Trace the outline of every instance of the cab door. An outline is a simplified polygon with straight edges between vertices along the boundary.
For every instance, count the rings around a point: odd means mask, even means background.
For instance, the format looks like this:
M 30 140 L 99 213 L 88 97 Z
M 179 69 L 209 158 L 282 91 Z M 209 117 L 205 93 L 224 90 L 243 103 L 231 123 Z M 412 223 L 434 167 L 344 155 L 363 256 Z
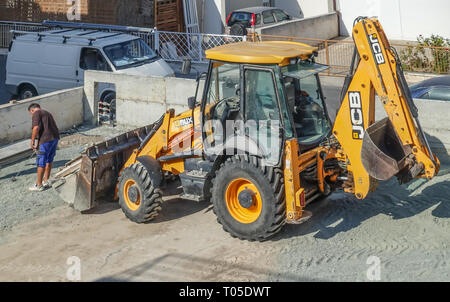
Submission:
M 283 122 L 281 115 L 279 91 L 277 87 L 276 77 L 273 69 L 248 66 L 243 67 L 243 109 L 245 124 L 245 135 L 253 141 L 256 142 L 264 160 L 266 165 L 275 166 L 279 164 L 283 146 L 283 136 L 284 130 Z

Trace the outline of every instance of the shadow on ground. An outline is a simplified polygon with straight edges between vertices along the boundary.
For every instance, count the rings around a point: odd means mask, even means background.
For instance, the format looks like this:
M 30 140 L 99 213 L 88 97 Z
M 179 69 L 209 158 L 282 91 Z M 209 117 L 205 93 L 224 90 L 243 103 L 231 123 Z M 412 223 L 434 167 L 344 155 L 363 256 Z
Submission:
M 31 163 L 31 162 L 27 164 L 26 164 L 24 168 L 30 167 L 30 168 L 25 170 L 19 171 L 17 171 L 13 173 L 11 173 L 2 177 L 0 177 L 0 181 L 4 180 L 11 179 L 19 174 L 19 176 L 24 176 L 34 174 L 36 174 L 37 167 L 35 163 Z M 57 169 L 64 166 L 68 161 L 55 161 L 53 164 L 53 169 Z
M 96 280 L 98 282 L 123 282 L 139 280 L 181 281 L 182 279 L 199 280 L 206 282 L 221 280 L 267 280 L 267 279 L 279 281 L 301 281 L 303 282 L 322 281 L 320 280 L 298 274 L 292 273 L 279 272 L 247 265 L 243 265 L 205 258 L 179 253 L 168 253 L 160 257 L 133 267 L 113 276 L 106 277 Z
M 364 200 L 359 200 L 349 194 L 341 192 L 334 193 L 326 199 L 310 205 L 307 209 L 313 213 L 312 218 L 306 222 L 300 225 L 288 225 L 277 235 L 272 240 L 277 240 L 301 236 L 314 233 L 314 237 L 320 239 L 328 239 L 333 237 L 340 233 L 349 231 L 360 226 L 365 221 L 373 217 L 381 214 L 389 216 L 396 220 L 405 219 L 410 218 L 430 209 L 435 207 L 431 212 L 432 216 L 438 218 L 450 218 L 450 198 L 448 194 L 450 191 L 450 182 L 446 180 L 429 184 L 425 179 L 418 179 L 406 185 L 399 185 L 396 179 L 391 180 L 381 183 L 376 191 L 372 193 Z M 449 174 L 450 170 L 448 167 L 441 171 L 440 175 Z
M 205 210 L 205 213 L 211 210 L 211 204 L 205 201 L 199 202 L 179 198 L 179 196 L 182 192 L 182 188 L 178 180 L 168 184 L 168 188 L 164 190 L 164 200 L 161 211 L 157 217 L 146 224 L 153 224 L 180 219 L 180 218 L 192 215 L 198 212 Z M 82 212 L 86 215 L 96 215 L 103 214 L 120 209 L 119 203 L 112 198 L 114 197 L 109 197 L 109 198 L 101 200 L 98 206 L 90 210 Z

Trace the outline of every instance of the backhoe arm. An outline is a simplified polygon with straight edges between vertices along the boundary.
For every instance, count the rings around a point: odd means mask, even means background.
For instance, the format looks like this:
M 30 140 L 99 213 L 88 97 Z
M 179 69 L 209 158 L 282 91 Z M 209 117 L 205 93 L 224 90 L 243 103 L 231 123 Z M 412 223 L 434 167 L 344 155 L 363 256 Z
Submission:
M 354 22 L 353 37 L 356 48 L 350 74 L 343 89 L 345 94 L 334 125 L 333 133 L 339 142 L 346 159 L 348 178 L 346 191 L 354 193 L 356 197 L 361 199 L 366 197 L 368 193 L 376 188 L 377 180 L 386 180 L 396 175 L 401 183 L 405 183 L 416 177 L 432 178 L 439 172 L 439 161 L 433 154 L 419 123 L 417 109 L 414 104 L 405 79 L 397 53 L 390 45 L 378 20 L 374 18 L 359 18 Z M 379 97 L 389 117 L 375 123 L 375 94 Z

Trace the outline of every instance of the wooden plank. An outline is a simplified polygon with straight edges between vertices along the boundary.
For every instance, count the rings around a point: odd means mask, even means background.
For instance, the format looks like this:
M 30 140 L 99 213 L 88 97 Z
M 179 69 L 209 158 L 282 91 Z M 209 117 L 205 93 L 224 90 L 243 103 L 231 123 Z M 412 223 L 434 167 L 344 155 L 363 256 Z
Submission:
M 180 0 L 157 0 L 155 3 L 155 25 L 159 30 L 166 31 L 184 31 L 184 23 L 182 1 Z

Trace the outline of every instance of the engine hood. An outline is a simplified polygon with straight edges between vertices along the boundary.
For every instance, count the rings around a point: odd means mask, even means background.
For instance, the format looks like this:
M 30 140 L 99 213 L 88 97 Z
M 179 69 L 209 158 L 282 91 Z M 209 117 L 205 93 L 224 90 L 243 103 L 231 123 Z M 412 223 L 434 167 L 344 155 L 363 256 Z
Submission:
M 174 72 L 172 68 L 162 59 L 155 60 L 157 61 L 134 67 L 124 69 L 120 70 L 117 70 L 117 73 L 132 75 L 145 76 L 159 76 L 163 77 L 170 76 L 174 76 Z

